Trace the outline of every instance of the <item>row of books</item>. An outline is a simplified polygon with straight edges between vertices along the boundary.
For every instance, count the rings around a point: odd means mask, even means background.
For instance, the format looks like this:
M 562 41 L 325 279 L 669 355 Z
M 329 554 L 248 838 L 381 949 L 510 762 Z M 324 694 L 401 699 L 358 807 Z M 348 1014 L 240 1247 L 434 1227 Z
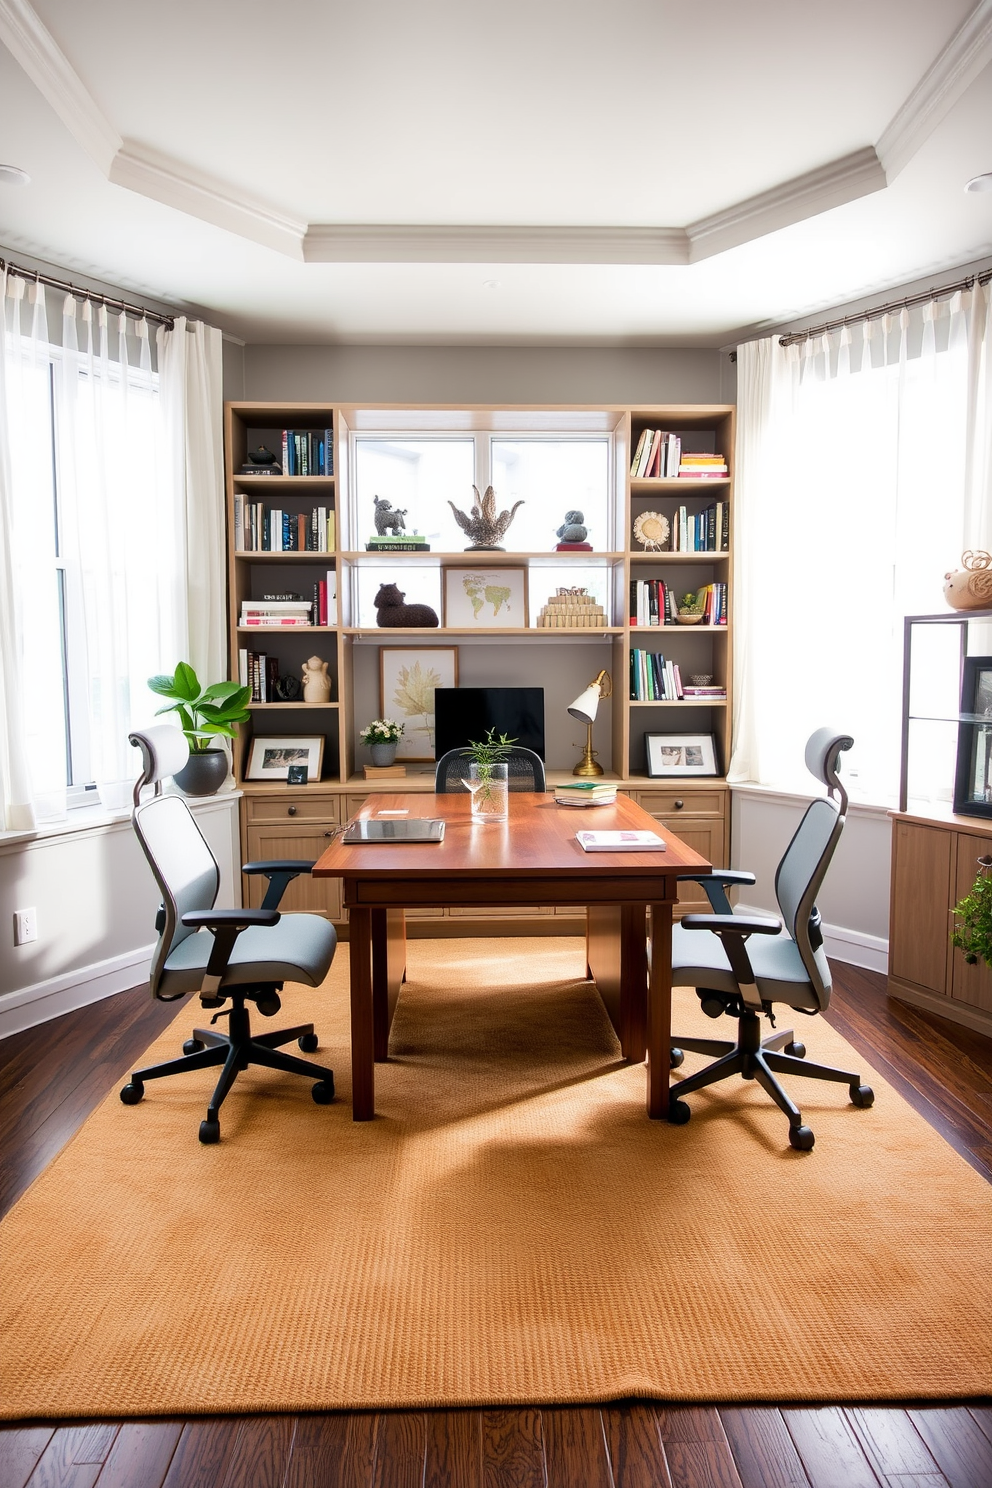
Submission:
M 327 552 L 335 550 L 336 537 L 334 508 L 316 506 L 308 513 L 293 513 L 277 508 L 266 507 L 262 502 L 252 501 L 237 493 L 234 499 L 234 535 L 236 551 L 292 551 Z
M 719 501 L 711 504 L 699 512 L 690 512 L 683 504 L 674 511 L 671 527 L 671 552 L 729 552 L 730 503 Z
M 645 627 L 678 624 L 678 594 L 675 588 L 661 579 L 632 580 L 630 587 L 629 621 L 632 626 Z M 726 583 L 718 581 L 700 587 L 695 592 L 697 601 L 702 600 L 702 625 L 726 625 L 728 617 L 728 592 Z
M 276 690 L 279 677 L 279 663 L 277 658 L 243 648 L 239 652 L 239 684 L 251 687 L 251 702 L 274 702 L 278 700 Z
M 725 456 L 718 452 L 683 451 L 681 437 L 675 433 L 647 428 L 641 432 L 631 463 L 630 474 L 633 479 L 660 478 L 727 478 L 729 471 Z
M 333 445 L 332 430 L 326 429 L 322 431 L 306 430 L 302 431 L 282 430 L 282 459 L 283 473 L 287 475 L 309 475 L 328 476 L 333 475 Z
M 684 693 L 678 664 L 666 659 L 661 653 L 633 648 L 630 653 L 630 701 L 683 701 Z

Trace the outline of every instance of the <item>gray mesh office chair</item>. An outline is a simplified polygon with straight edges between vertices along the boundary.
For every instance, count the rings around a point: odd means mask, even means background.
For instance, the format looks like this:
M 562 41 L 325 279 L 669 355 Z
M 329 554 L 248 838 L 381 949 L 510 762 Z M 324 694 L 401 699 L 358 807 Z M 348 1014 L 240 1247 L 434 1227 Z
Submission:
M 214 909 L 220 878 L 217 864 L 182 796 L 162 794 L 161 781 L 182 768 L 190 752 L 183 733 L 167 724 L 130 734 L 130 742 L 141 749 L 144 769 L 135 786 L 132 824 L 164 899 L 155 924 L 159 935 L 150 966 L 150 992 L 165 1002 L 198 990 L 204 1009 L 218 1009 L 210 1023 L 229 1017 L 228 1034 L 197 1028 L 183 1046 L 184 1056 L 134 1072 L 119 1094 L 128 1106 L 142 1100 L 145 1081 L 220 1065 L 223 1069 L 198 1132 L 201 1143 L 219 1141 L 219 1109 L 240 1071 L 255 1064 L 313 1079 L 312 1098 L 322 1105 L 335 1096 L 332 1070 L 278 1051 L 281 1045 L 296 1040 L 305 1053 L 319 1047 L 312 1023 L 252 1037 L 246 1003 L 253 1002 L 261 1015 L 271 1017 L 280 1009 L 279 993 L 286 979 L 317 987 L 327 975 L 337 945 L 333 925 L 313 913 L 281 916 L 276 907 L 289 881 L 314 867 L 312 861 L 280 860 L 244 865 L 243 872 L 263 874 L 269 881 L 261 909 Z M 142 802 L 141 790 L 154 784 L 156 794 Z
M 776 870 L 775 893 L 788 934 L 778 919 L 735 915 L 725 892 L 730 886 L 754 884 L 754 874 L 729 869 L 706 875 L 683 875 L 703 886 L 714 913 L 686 915 L 673 930 L 673 985 L 695 987 L 705 1013 L 716 1018 L 726 1013 L 739 1019 L 737 1042 L 673 1037 L 672 1067 L 681 1066 L 684 1050 L 718 1056 L 712 1065 L 672 1086 L 668 1120 L 679 1125 L 690 1120 L 690 1107 L 682 1097 L 735 1074 L 758 1081 L 789 1118 L 791 1146 L 804 1151 L 814 1146 L 814 1134 L 775 1076 L 784 1072 L 847 1084 L 853 1104 L 869 1108 L 875 1096 L 858 1074 L 805 1061 L 805 1048 L 789 1028 L 761 1040 L 761 1015 L 772 1017 L 776 1002 L 809 1016 L 823 1011 L 829 1003 L 832 985 L 815 899 L 845 824 L 848 796 L 838 776 L 839 754 L 853 745 L 851 737 L 825 727 L 809 738 L 805 756 L 808 769 L 828 787 L 828 797 L 812 801 Z
M 508 773 L 508 787 L 510 791 L 542 792 L 546 790 L 545 768 L 542 760 L 536 752 L 521 746 L 511 746 L 507 757 Z M 467 791 L 462 781 L 470 762 L 464 749 L 456 748 L 445 753 L 437 763 L 435 775 L 435 793 L 450 793 Z

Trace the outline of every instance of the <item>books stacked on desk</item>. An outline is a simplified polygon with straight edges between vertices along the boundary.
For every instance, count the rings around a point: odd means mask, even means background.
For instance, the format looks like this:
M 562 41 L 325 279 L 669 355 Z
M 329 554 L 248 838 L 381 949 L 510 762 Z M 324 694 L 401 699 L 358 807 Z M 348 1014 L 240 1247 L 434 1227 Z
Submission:
M 557 786 L 555 792 L 556 804 L 584 807 L 606 805 L 614 803 L 616 799 L 616 785 L 611 782 L 575 780 Z
M 645 830 L 617 830 L 615 831 L 580 831 L 575 835 L 582 848 L 587 852 L 602 851 L 614 852 L 619 851 L 650 851 L 665 850 L 667 845 L 661 835 Z

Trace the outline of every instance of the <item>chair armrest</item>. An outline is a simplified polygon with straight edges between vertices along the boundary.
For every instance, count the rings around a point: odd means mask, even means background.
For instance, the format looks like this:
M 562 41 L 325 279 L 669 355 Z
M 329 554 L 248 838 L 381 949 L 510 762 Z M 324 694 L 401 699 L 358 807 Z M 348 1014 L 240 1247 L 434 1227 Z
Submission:
M 782 922 L 776 918 L 738 915 L 716 915 L 692 913 L 682 917 L 680 923 L 683 928 L 690 930 L 707 930 L 717 933 L 728 933 L 745 937 L 751 934 L 778 934 L 782 928 Z
M 703 888 L 713 910 L 719 914 L 728 915 L 732 913 L 732 908 L 726 893 L 726 887 L 737 885 L 753 885 L 756 881 L 755 875 L 748 871 L 724 869 L 708 873 L 678 875 L 678 881 L 690 881 L 699 883 Z
M 182 915 L 182 923 L 192 929 L 207 928 L 214 937 L 201 991 L 201 997 L 206 994 L 214 997 L 228 967 L 232 950 L 241 932 L 250 926 L 271 927 L 278 923 L 281 917 L 277 910 L 264 908 L 258 909 L 231 909 L 191 911 Z
M 263 874 L 270 880 L 261 906 L 267 910 L 277 908 L 288 885 L 295 877 L 305 873 L 309 874 L 315 865 L 315 860 L 264 860 L 243 865 L 242 872 L 246 874 Z

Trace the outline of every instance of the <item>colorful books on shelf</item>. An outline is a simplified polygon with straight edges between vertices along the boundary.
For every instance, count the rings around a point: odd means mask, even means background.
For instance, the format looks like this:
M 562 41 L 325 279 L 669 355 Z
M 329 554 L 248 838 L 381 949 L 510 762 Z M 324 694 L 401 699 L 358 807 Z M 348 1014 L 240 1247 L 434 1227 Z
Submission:
M 650 702 L 674 702 L 683 700 L 683 688 L 678 664 L 666 659 L 661 653 L 633 648 L 630 653 L 629 697 L 631 701 Z
M 288 627 L 310 626 L 313 622 L 311 603 L 301 599 L 295 600 L 246 600 L 242 602 L 239 626 Z
M 678 475 L 681 450 L 681 438 L 674 433 L 646 428 L 641 433 L 631 462 L 630 475 L 634 479 L 657 478 L 672 478 Z
M 424 536 L 417 534 L 404 534 L 397 536 L 379 536 L 368 539 L 365 550 L 375 552 L 430 552 L 430 546 Z
M 683 685 L 683 695 L 685 701 L 707 702 L 726 700 L 727 696 L 726 688 L 721 686 L 705 686 Z
M 577 832 L 576 837 L 581 847 L 588 852 L 604 851 L 608 852 L 627 851 L 652 851 L 665 850 L 667 846 L 666 842 L 659 834 L 645 830 L 628 830 L 600 831 L 590 830 Z
M 331 429 L 319 430 L 282 430 L 282 465 L 284 474 L 292 476 L 333 476 L 333 438 Z
M 264 653 L 257 653 L 242 647 L 239 651 L 239 680 L 242 686 L 249 686 L 251 690 L 251 702 L 260 703 L 277 701 L 276 687 L 279 677 L 279 660 Z
M 725 457 L 720 453 L 712 454 L 683 452 L 680 457 L 677 474 L 681 478 L 716 478 L 725 479 L 729 473 Z
M 328 569 L 325 579 L 314 582 L 313 590 L 313 604 L 314 624 L 321 626 L 335 626 L 337 622 L 337 587 L 336 572 Z
M 629 620 L 632 627 L 645 628 L 677 624 L 678 595 L 674 586 L 661 579 L 631 580 L 630 591 Z M 704 625 L 727 625 L 728 594 L 726 582 L 718 581 L 697 587 L 694 593 L 702 600 Z M 680 587 L 683 592 L 687 586 L 683 583 Z
M 617 790 L 615 784 L 603 781 L 591 781 L 573 780 L 557 786 L 555 790 L 556 803 L 561 805 L 584 807 L 608 805 L 615 802 Z
M 334 550 L 336 541 L 334 508 L 325 506 L 315 506 L 308 512 L 291 512 L 248 499 L 240 492 L 234 496 L 234 528 L 235 550 L 239 552 L 267 551 L 276 552 L 329 552 Z

